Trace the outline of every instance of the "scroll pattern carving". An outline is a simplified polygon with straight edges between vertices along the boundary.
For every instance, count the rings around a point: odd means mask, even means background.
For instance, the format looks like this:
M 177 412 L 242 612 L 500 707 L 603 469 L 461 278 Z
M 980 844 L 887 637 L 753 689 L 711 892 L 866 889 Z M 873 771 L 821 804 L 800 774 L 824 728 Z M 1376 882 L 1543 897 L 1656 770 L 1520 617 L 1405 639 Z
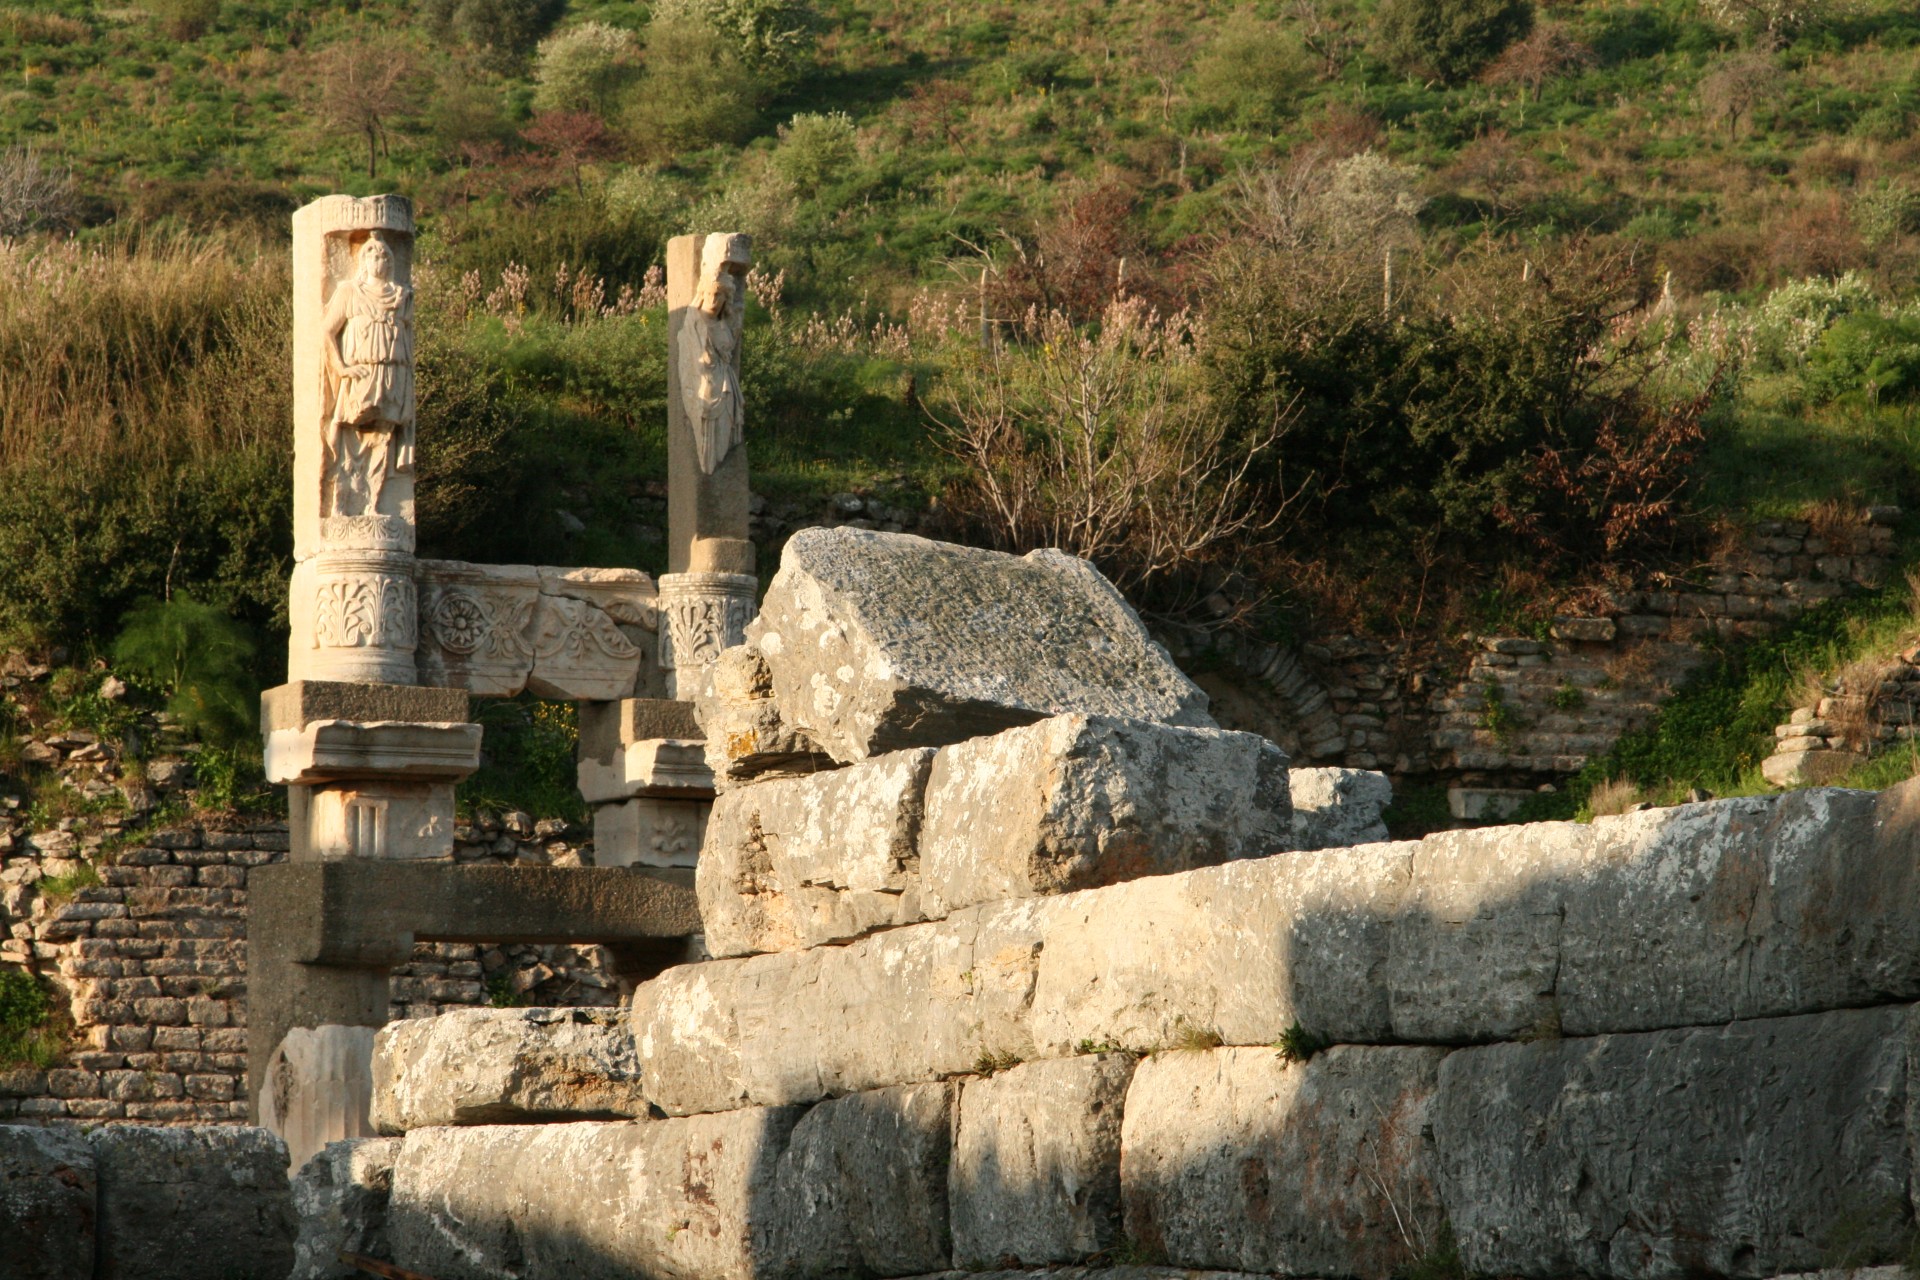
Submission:
M 524 637 L 538 601 L 537 596 L 525 592 L 509 593 L 454 587 L 441 589 L 428 617 L 429 638 L 437 645 L 454 654 L 509 662 L 530 660 L 534 653 Z
M 608 658 L 626 662 L 639 658 L 642 652 L 621 633 L 606 611 L 581 601 L 560 597 L 547 597 L 533 647 L 536 658 L 541 661 L 557 659 L 575 661 L 594 658 L 594 650 Z
M 415 531 L 412 521 L 405 516 L 360 514 L 349 516 L 334 515 L 324 517 L 321 522 L 321 538 L 329 548 L 344 548 L 413 551 L 415 543 Z

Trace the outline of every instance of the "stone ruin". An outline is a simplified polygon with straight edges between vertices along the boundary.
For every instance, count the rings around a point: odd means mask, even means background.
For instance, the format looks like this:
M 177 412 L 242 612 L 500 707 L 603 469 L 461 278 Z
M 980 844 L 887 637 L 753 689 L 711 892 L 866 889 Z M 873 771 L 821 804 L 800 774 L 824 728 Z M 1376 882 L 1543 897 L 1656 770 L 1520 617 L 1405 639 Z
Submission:
M 294 861 L 256 873 L 252 926 L 254 1096 L 267 1130 L 0 1129 L 0 1247 L 0 1276 L 353 1276 L 357 1260 L 434 1280 L 796 1280 L 1027 1272 L 1158 1280 L 1204 1272 L 1377 1280 L 1403 1274 L 1748 1279 L 1898 1264 L 1913 1246 L 1920 1125 L 1920 782 L 1881 793 L 1818 789 L 1567 822 L 1386 840 L 1384 778 L 1350 770 L 1293 770 L 1273 742 L 1213 726 L 1205 699 L 1092 567 L 1051 550 L 1018 557 L 849 528 L 795 534 L 755 612 L 736 374 L 739 237 L 683 238 L 672 248 L 674 572 L 664 577 L 412 561 L 407 380 L 376 369 L 402 342 L 360 332 L 335 353 L 353 420 L 318 365 L 302 423 L 304 534 L 292 683 L 262 700 L 272 769 L 294 792 Z M 582 700 L 580 777 L 606 846 L 595 867 L 461 867 L 444 858 L 452 785 L 477 759 L 464 699 L 522 689 Z M 473 1009 L 381 1026 L 383 966 L 415 939 L 593 939 L 622 949 L 639 984 L 622 1010 Z M 332 198 L 301 213 L 303 353 L 406 314 L 404 204 Z M 697 860 L 657 809 L 667 803 L 699 832 Z

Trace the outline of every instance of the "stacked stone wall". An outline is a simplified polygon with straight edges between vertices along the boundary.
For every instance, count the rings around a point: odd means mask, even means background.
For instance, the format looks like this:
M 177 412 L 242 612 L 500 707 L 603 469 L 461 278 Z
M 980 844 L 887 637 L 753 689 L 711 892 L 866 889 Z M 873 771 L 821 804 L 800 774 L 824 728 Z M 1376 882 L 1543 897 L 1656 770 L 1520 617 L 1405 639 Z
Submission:
M 184 1125 L 245 1122 L 247 877 L 252 868 L 285 860 L 290 840 L 278 821 L 227 830 L 193 823 L 138 832 L 75 819 L 40 832 L 16 818 L 0 853 L 0 962 L 37 975 L 53 991 L 70 1043 L 55 1065 L 0 1067 L 0 1122 L 129 1121 Z M 391 974 L 389 1019 L 428 1017 L 447 1009 L 502 1003 L 574 1006 L 614 1006 L 625 992 L 610 955 L 599 947 L 510 944 L 493 946 L 423 943 Z M 460 826 L 456 833 L 459 860 L 565 865 L 590 863 L 593 849 L 563 822 L 513 813 Z M 99 879 L 51 896 L 42 885 L 88 870 Z

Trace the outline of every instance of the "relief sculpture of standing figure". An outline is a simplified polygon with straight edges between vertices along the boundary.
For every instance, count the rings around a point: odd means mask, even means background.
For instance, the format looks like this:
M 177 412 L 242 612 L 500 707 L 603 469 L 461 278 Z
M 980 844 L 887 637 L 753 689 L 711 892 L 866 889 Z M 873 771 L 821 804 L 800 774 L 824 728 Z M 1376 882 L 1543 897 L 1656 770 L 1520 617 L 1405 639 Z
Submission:
M 680 386 L 701 472 L 713 475 L 732 448 L 742 443 L 744 410 L 740 382 L 740 347 L 744 321 L 744 291 L 741 281 L 749 262 L 748 238 L 737 234 L 709 234 L 702 247 L 700 278 L 679 335 Z
M 393 280 L 394 259 L 391 247 L 376 233 L 359 246 L 354 274 L 339 284 L 328 302 L 323 327 L 332 403 L 326 437 L 332 493 L 329 513 L 339 515 L 380 514 L 380 502 L 388 475 L 413 471 L 415 414 L 412 289 Z

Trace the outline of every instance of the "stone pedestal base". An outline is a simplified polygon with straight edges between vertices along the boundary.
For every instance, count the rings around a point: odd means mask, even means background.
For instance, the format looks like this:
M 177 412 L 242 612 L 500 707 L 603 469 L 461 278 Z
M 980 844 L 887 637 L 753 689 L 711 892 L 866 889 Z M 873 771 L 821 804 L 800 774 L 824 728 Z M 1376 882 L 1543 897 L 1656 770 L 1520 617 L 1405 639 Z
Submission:
M 454 785 L 450 782 L 415 782 L 362 779 L 321 786 L 293 786 L 289 788 L 289 818 L 292 861 L 320 861 L 352 857 L 395 860 L 448 858 L 452 856 L 455 815 Z
M 638 798 L 621 803 L 599 805 L 594 812 L 595 864 L 600 867 L 671 867 L 690 868 L 696 866 L 710 808 L 709 801 Z

